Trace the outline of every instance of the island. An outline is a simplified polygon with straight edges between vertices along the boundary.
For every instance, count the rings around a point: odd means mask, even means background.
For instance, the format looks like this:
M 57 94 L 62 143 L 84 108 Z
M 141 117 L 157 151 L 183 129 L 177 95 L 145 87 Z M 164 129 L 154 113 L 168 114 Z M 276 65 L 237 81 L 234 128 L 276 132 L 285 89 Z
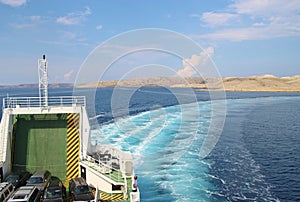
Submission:
M 268 74 L 261 76 L 239 77 L 211 78 L 200 78 L 196 77 L 188 78 L 170 77 L 148 78 L 139 78 L 127 80 L 117 80 L 96 82 L 78 85 L 75 87 L 82 88 L 95 88 L 118 87 L 139 87 L 143 86 L 150 87 L 159 87 L 159 86 L 171 88 L 193 88 L 197 90 L 204 91 L 209 91 L 207 90 L 216 91 L 224 90 L 227 91 L 236 91 L 259 92 L 300 92 L 300 75 L 281 77 L 277 77 L 273 75 Z

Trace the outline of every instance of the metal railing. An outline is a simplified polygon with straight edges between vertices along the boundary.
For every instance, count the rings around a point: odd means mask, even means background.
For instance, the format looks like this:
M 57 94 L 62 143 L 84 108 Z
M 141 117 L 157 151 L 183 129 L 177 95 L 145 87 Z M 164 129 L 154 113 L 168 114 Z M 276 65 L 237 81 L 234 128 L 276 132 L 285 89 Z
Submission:
M 48 97 L 47 104 L 46 106 L 44 98 L 38 97 L 7 97 L 3 99 L 3 108 L 19 108 L 40 107 L 54 107 L 52 106 L 61 107 L 80 106 L 84 106 L 86 105 L 86 101 L 85 96 L 63 96 L 59 97 Z
M 0 162 L 4 162 L 6 161 L 7 143 L 7 138 L 9 134 L 8 133 L 8 128 L 9 116 L 7 114 L 3 114 L 0 126 L 1 128 L 0 135 L 0 139 L 2 143 L 1 145 L 0 152 Z

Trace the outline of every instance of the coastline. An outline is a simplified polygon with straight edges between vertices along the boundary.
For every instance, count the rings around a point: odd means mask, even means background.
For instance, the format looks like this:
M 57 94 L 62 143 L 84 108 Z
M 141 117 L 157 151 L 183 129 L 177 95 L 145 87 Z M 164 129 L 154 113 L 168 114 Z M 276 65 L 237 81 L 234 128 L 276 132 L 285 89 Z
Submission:
M 209 78 L 205 79 L 201 78 L 174 78 L 176 77 L 168 78 L 164 77 L 158 78 L 141 78 L 129 80 L 120 80 L 108 81 L 96 82 L 85 84 L 75 86 L 81 88 L 95 88 L 118 87 L 156 87 L 179 88 L 192 88 L 198 91 L 217 91 L 240 92 L 300 92 L 300 75 L 291 76 L 287 77 L 276 77 L 272 75 L 263 75 L 263 76 L 237 77 L 213 78 Z
M 49 84 L 49 88 L 74 88 L 72 87 L 81 88 L 114 88 L 118 87 L 125 88 L 136 87 L 134 88 L 145 87 L 155 87 L 178 88 L 192 88 L 196 91 L 215 91 L 238 92 L 300 92 L 300 75 L 291 76 L 285 77 L 278 77 L 271 75 L 264 75 L 262 76 L 238 77 L 212 78 L 207 78 L 205 79 L 197 77 L 184 78 L 172 77 L 143 78 L 139 78 L 128 80 L 114 80 L 97 82 L 93 82 L 85 84 L 75 85 L 71 83 L 63 83 Z M 39 86 L 36 84 L 21 84 L 17 85 L 0 85 L 0 88 L 36 88 Z

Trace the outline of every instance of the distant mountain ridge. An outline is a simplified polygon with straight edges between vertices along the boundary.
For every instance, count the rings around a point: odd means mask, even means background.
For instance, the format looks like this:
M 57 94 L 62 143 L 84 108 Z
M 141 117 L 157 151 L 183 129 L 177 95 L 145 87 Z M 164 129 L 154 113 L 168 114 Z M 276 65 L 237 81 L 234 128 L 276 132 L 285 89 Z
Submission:
M 268 75 L 258 76 L 252 76 L 245 78 L 224 78 L 223 80 L 224 86 L 226 91 L 265 91 L 270 92 L 274 91 L 285 92 L 300 92 L 300 75 L 281 77 L 277 77 L 273 75 L 267 74 Z
M 0 88 L 38 88 L 38 84 L 17 84 L 15 85 L 0 85 Z M 75 84 L 67 83 L 57 83 L 53 84 L 49 84 L 49 88 L 64 88 L 73 87 L 74 85 Z
M 109 81 L 95 82 L 86 84 L 78 85 L 75 87 L 84 88 L 93 88 L 118 87 L 129 87 L 152 86 L 161 86 L 173 88 L 194 88 L 204 90 L 220 90 L 224 89 L 226 91 L 269 91 L 294 92 L 300 92 L 300 75 L 291 76 L 283 77 L 277 77 L 273 75 L 268 74 L 260 76 L 240 77 L 236 77 L 214 78 L 180 78 L 174 77 L 168 78 L 164 77 L 156 78 L 140 78 L 129 80 L 119 80 Z
M 128 80 L 118 80 L 95 82 L 84 84 L 76 85 L 77 88 L 95 88 L 118 87 L 139 87 L 143 86 L 147 87 L 160 87 L 158 86 L 173 88 L 193 88 L 206 91 L 210 90 L 214 90 L 219 91 L 219 90 L 232 91 L 253 91 L 257 92 L 262 91 L 273 92 L 300 92 L 300 75 L 281 77 L 277 77 L 268 73 L 267 75 L 258 76 L 242 77 L 209 78 L 190 78 L 168 77 L 146 78 L 139 78 Z M 38 88 L 38 84 L 21 84 L 19 85 L 0 85 L 0 88 Z M 74 84 L 68 83 L 58 83 L 56 84 L 49 84 L 49 88 L 63 88 L 74 87 Z

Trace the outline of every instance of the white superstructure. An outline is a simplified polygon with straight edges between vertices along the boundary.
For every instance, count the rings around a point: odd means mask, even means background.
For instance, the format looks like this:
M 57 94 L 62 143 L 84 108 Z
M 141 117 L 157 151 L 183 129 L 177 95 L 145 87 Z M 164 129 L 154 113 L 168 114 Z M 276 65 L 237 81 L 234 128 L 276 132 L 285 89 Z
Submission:
M 2 179 L 12 171 L 20 169 L 32 171 L 35 169 L 49 169 L 54 168 L 53 173 L 59 174 L 63 178 L 66 186 L 70 179 L 81 176 L 86 179 L 87 183 L 99 191 L 99 197 L 104 200 L 112 200 L 139 201 L 139 193 L 130 194 L 131 190 L 131 183 L 133 175 L 132 158 L 130 153 L 123 152 L 117 149 L 107 145 L 90 145 L 90 128 L 88 115 L 86 109 L 86 100 L 84 96 L 71 96 L 49 97 L 48 94 L 47 61 L 45 56 L 38 61 L 39 83 L 39 97 L 7 97 L 3 99 L 2 119 L 0 125 L 0 173 Z M 37 159 L 47 159 L 44 163 L 38 161 Z M 46 165 L 45 162 L 53 162 Z M 61 141 L 55 143 L 56 139 Z M 59 161 L 55 162 L 56 157 Z M 23 143 L 26 144 L 23 148 Z

